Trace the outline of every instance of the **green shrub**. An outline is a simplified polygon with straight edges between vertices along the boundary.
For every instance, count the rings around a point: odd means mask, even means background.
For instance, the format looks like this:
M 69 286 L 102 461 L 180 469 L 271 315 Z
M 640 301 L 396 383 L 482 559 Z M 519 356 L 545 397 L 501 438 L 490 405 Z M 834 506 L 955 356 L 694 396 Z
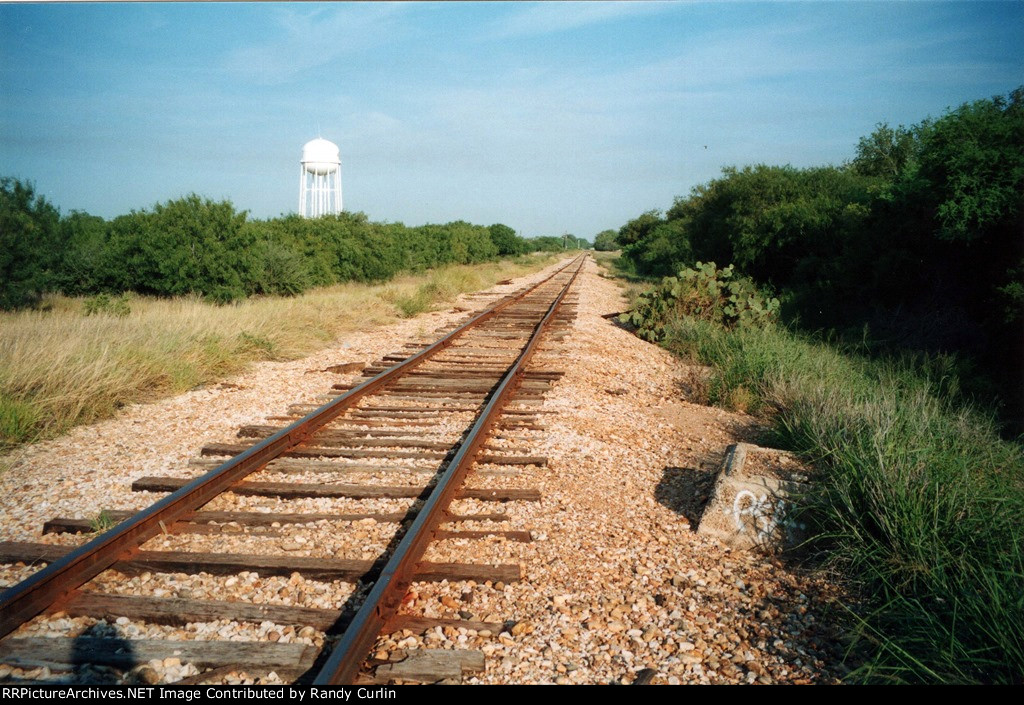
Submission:
M 856 145 L 856 155 L 849 165 L 799 167 L 759 164 L 725 167 L 720 177 L 695 187 L 664 213 L 649 211 L 624 224 L 616 237 L 624 256 L 640 276 L 667 276 L 697 260 L 733 263 L 760 286 L 770 286 L 781 298 L 784 318 L 809 330 L 828 330 L 855 339 L 866 326 L 872 331 L 876 350 L 885 354 L 901 349 L 956 353 L 974 360 L 982 374 L 963 378 L 977 397 L 991 399 L 1006 423 L 1005 437 L 1024 433 L 1024 341 L 1020 331 L 1024 313 L 1024 151 L 1024 86 L 1003 95 L 968 103 L 908 128 L 882 124 Z
M 128 295 L 123 293 L 121 296 L 111 296 L 105 293 L 86 298 L 83 304 L 84 315 L 88 316 L 102 314 L 111 315 L 117 317 L 123 317 L 128 316 L 131 312 Z
M 616 241 L 617 232 L 613 230 L 604 230 L 596 235 L 594 241 L 594 249 L 597 251 L 614 251 L 619 247 Z
M 540 252 L 560 252 L 565 250 L 566 244 L 561 237 L 549 236 L 542 236 L 527 239 L 527 251 Z
M 54 270 L 58 264 L 63 243 L 60 234 L 59 212 L 41 196 L 36 195 L 33 184 L 5 177 L 0 179 L 0 309 L 11 309 L 33 305 L 39 302 L 42 294 L 54 288 Z
M 237 213 L 229 201 L 217 203 L 192 194 L 183 198 L 154 206 L 152 211 L 134 211 L 111 221 L 104 253 L 102 288 L 107 291 L 132 291 L 167 296 L 195 293 L 219 303 L 243 298 L 246 293 L 243 281 L 251 266 L 252 231 L 245 227 L 246 213 Z
M 309 219 L 293 215 L 253 222 L 228 201 L 215 202 L 194 194 L 121 216 L 109 221 L 77 211 L 62 219 L 58 211 L 35 193 L 32 185 L 8 177 L 0 180 L 0 310 L 38 305 L 45 293 L 58 290 L 70 295 L 100 295 L 87 303 L 87 315 L 106 313 L 123 316 L 121 305 L 111 297 L 125 291 L 164 297 L 198 295 L 211 303 L 226 304 L 253 294 L 294 296 L 312 287 L 352 281 L 370 282 L 387 281 L 402 271 L 418 271 L 450 264 L 473 264 L 526 253 L 534 248 L 506 225 L 479 226 L 463 221 L 408 227 L 400 223 L 371 222 L 365 214 L 349 212 Z
M 735 276 L 733 265 L 718 270 L 714 262 L 705 263 L 697 262 L 695 268 L 686 268 L 680 271 L 678 277 L 665 277 L 658 288 L 640 295 L 633 310 L 621 318 L 635 326 L 640 336 L 653 342 L 663 339 L 666 323 L 679 315 L 708 321 L 727 328 L 768 325 L 777 319 L 779 300 L 761 295 L 749 279 Z
M 312 285 L 312 277 L 306 262 L 300 253 L 291 246 L 269 239 L 264 239 L 255 248 L 251 273 L 251 278 L 246 287 L 250 293 L 291 296 L 300 294 Z
M 528 248 L 526 241 L 517 235 L 513 229 L 501 223 L 492 225 L 488 228 L 491 239 L 498 250 L 498 254 L 502 256 L 519 255 L 524 254 Z

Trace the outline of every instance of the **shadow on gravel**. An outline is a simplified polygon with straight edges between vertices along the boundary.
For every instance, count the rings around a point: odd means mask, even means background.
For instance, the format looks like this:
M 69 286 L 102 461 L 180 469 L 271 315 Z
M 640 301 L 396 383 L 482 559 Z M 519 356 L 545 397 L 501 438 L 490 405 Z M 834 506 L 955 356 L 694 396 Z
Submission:
M 91 626 L 74 639 L 71 649 L 72 674 L 67 682 L 95 685 L 109 685 L 122 683 L 122 675 L 138 665 L 130 640 L 123 638 L 116 626 L 104 622 L 100 622 Z
M 630 323 L 625 323 L 619 320 L 620 315 L 628 313 L 628 311 L 623 311 L 621 312 L 617 312 L 613 314 L 606 314 L 602 316 L 613 325 L 634 335 L 636 331 L 636 327 Z
M 703 595 L 702 617 L 718 622 L 723 633 L 738 637 L 720 649 L 732 655 L 706 664 L 716 672 L 712 683 L 833 683 L 843 678 L 859 661 L 857 655 L 847 654 L 848 639 L 844 634 L 849 618 L 847 595 L 799 551 L 761 556 L 752 562 L 743 557 L 757 554 L 730 551 L 697 560 L 696 574 L 674 576 L 662 595 L 691 589 Z M 718 474 L 721 458 L 715 454 L 700 459 L 697 468 L 666 466 L 654 493 L 657 502 L 688 520 L 692 531 L 696 531 L 711 495 Z M 714 587 L 714 592 L 699 583 L 699 579 Z
M 657 502 L 688 520 L 692 530 L 696 530 L 698 524 L 711 495 L 717 473 L 717 464 L 702 463 L 702 468 L 682 467 L 664 467 L 661 479 L 655 489 L 655 498 Z

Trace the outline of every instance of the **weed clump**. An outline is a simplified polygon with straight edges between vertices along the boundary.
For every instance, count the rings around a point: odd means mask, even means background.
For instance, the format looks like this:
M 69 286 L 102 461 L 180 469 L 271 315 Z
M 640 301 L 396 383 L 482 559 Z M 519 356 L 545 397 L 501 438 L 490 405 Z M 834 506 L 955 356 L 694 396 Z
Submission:
M 122 318 L 128 316 L 131 312 L 128 295 L 112 296 L 106 293 L 102 293 L 86 298 L 83 303 L 83 312 L 85 316 L 99 315 L 104 314 Z
M 666 324 L 672 319 L 682 316 L 708 321 L 729 329 L 740 327 L 769 325 L 778 319 L 779 300 L 762 295 L 748 278 L 736 276 L 733 265 L 719 269 L 714 262 L 697 262 L 695 267 L 680 270 L 677 277 L 665 277 L 659 286 L 638 296 L 632 311 L 619 317 L 622 322 L 632 324 L 641 338 L 654 342 L 664 339 Z

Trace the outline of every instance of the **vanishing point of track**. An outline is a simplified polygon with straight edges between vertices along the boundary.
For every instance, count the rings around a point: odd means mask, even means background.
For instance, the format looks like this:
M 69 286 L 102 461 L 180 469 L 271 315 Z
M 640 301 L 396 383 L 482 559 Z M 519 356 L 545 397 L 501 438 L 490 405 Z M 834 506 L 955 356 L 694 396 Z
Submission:
M 307 414 L 284 428 L 256 425 L 240 429 L 239 436 L 263 439 L 250 443 L 206 445 L 203 456 L 234 456 L 195 479 L 140 478 L 132 489 L 171 493 L 139 513 L 109 512 L 119 524 L 76 549 L 38 543 L 0 542 L 0 563 L 47 561 L 46 567 L 0 594 L 0 638 L 41 614 L 62 611 L 68 614 L 109 617 L 119 613 L 163 623 L 214 615 L 241 620 L 279 619 L 300 624 L 307 615 L 330 637 L 321 654 L 303 654 L 302 678 L 321 685 L 355 683 L 380 634 L 404 623 L 398 612 L 412 582 L 422 580 L 487 579 L 508 574 L 511 567 L 422 561 L 429 544 L 442 536 L 474 538 L 496 533 L 521 535 L 528 532 L 442 531 L 443 523 L 487 519 L 485 515 L 457 516 L 448 507 L 457 496 L 497 501 L 534 498 L 529 490 L 465 490 L 464 483 L 475 464 L 520 465 L 544 462 L 493 443 L 496 434 L 519 428 L 540 428 L 531 409 L 560 372 L 527 368 L 542 341 L 562 334 L 574 315 L 565 300 L 586 258 L 581 256 L 539 283 L 496 302 L 416 353 L 388 355 L 362 373 L 370 379 L 355 385 L 335 385 L 335 398 L 313 411 L 298 405 L 293 412 Z M 277 497 L 413 498 L 417 500 L 403 516 L 357 515 L 402 524 L 385 553 L 375 561 L 251 556 L 220 552 L 141 551 L 141 546 L 155 537 L 193 532 L 215 534 L 218 522 L 282 526 L 357 516 L 202 511 L 203 506 L 228 493 Z M 190 604 L 183 601 L 101 595 L 82 587 L 105 571 L 233 574 L 249 567 L 263 575 L 297 573 L 362 583 L 370 589 L 361 603 L 349 610 L 286 609 L 235 602 Z M 347 473 L 390 469 L 372 464 L 378 459 L 431 461 L 434 469 L 402 468 L 425 478 L 421 485 L 398 486 L 250 482 L 245 478 L 260 472 Z M 17 633 L 0 642 L 0 663 L 60 663 L 70 640 L 18 637 Z M 251 662 L 277 664 L 271 652 L 286 645 L 228 642 L 240 651 L 206 664 L 244 667 Z M 471 423 L 454 437 L 444 438 L 441 420 L 462 413 Z M 46 531 L 88 532 L 88 522 L 54 519 Z M 129 667 L 113 656 L 105 662 Z

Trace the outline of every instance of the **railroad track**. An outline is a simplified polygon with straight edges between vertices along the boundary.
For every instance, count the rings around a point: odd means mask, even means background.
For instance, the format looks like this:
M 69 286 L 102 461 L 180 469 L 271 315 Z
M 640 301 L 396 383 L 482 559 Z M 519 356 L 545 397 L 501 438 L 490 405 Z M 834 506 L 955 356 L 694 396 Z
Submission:
M 116 525 L 77 548 L 43 543 L 0 542 L 0 563 L 47 566 L 0 594 L 0 665 L 74 672 L 77 679 L 154 680 L 161 675 L 145 665 L 159 661 L 186 682 L 206 682 L 237 671 L 323 685 L 368 682 L 458 680 L 460 673 L 482 668 L 482 653 L 449 649 L 400 653 L 374 651 L 382 635 L 445 629 L 501 632 L 502 624 L 459 618 L 418 616 L 402 609 L 414 582 L 448 580 L 488 586 L 519 580 L 519 565 L 424 561 L 423 556 L 431 542 L 450 539 L 530 541 L 526 528 L 509 528 L 501 503 L 540 500 L 538 490 L 501 484 L 546 460 L 529 453 L 530 440 L 544 429 L 537 406 L 560 372 L 529 363 L 542 344 L 557 344 L 575 315 L 570 290 L 586 259 L 583 255 L 540 282 L 475 313 L 431 344 L 412 343 L 363 370 L 364 381 L 335 385 L 323 406 L 295 405 L 271 424 L 242 427 L 235 442 L 207 444 L 190 464 L 199 477 L 140 477 L 131 485 L 135 492 L 169 493 L 139 513 L 106 510 L 99 516 Z M 43 533 L 87 533 L 97 522 L 56 517 L 45 525 Z M 250 625 L 245 641 L 209 639 L 231 629 L 236 622 Z M 450 508 L 454 499 L 497 508 L 459 514 Z M 166 639 L 130 638 L 151 626 L 165 630 Z M 190 638 L 180 630 L 185 625 L 208 625 L 203 637 Z M 212 591 L 230 599 L 194 599 Z M 79 617 L 92 617 L 93 625 L 83 631 Z

